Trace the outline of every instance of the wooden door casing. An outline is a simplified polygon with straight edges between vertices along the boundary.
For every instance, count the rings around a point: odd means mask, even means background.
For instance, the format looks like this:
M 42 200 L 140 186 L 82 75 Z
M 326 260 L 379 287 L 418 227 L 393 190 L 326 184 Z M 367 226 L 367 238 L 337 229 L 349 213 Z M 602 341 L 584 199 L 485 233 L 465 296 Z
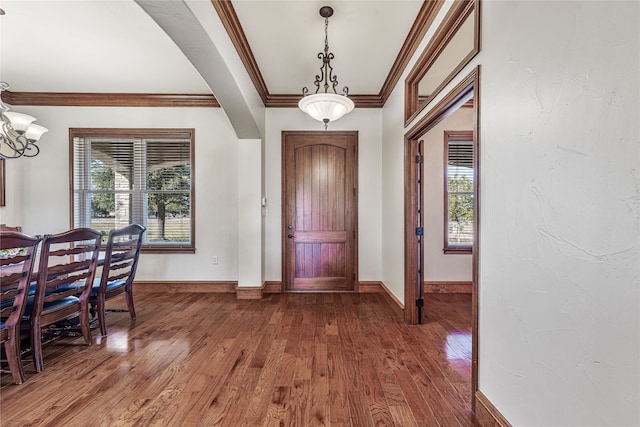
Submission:
M 357 132 L 318 132 L 284 131 L 283 136 L 283 280 L 285 289 L 293 291 L 350 291 L 355 289 L 357 255 L 356 234 L 357 208 Z

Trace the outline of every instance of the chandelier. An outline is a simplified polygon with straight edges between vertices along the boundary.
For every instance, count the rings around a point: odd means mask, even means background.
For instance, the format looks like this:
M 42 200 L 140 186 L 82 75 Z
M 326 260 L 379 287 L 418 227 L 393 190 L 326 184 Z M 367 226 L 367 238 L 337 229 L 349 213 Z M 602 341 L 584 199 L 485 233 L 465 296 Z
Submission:
M 318 53 L 317 57 L 322 60 L 321 73 L 315 76 L 315 82 L 316 90 L 314 94 L 309 95 L 307 86 L 302 89 L 303 97 L 298 104 L 300 109 L 316 120 L 323 122 L 326 130 L 329 122 L 337 120 L 354 109 L 354 104 L 352 100 L 348 98 L 348 86 L 343 88 L 344 95 L 337 94 L 336 87 L 338 85 L 337 76 L 333 76 L 333 68 L 329 62 L 335 57 L 333 53 L 329 52 L 328 39 L 328 18 L 333 15 L 333 10 L 330 6 L 325 6 L 320 9 L 319 13 L 325 20 L 325 39 L 324 52 Z M 325 91 L 319 93 L 321 85 Z M 333 93 L 328 92 L 330 87 L 333 91 Z
M 1 121 L 0 136 L 0 158 L 5 159 L 12 159 L 22 157 L 35 157 L 39 152 L 39 147 L 35 144 L 40 138 L 49 129 L 33 123 L 36 118 L 26 114 L 8 111 L 10 108 L 3 102 L 0 94 L 0 117 Z M 0 81 L 0 93 L 10 87 L 5 81 Z

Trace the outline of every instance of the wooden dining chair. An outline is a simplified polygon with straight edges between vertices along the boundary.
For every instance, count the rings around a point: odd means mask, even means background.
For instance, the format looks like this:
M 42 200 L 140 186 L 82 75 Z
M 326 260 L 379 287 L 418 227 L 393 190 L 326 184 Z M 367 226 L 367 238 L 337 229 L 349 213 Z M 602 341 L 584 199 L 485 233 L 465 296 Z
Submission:
M 22 362 L 20 344 L 21 340 L 20 329 L 21 319 L 25 310 L 37 246 L 41 240 L 41 236 L 29 236 L 15 231 L 0 231 L 0 248 L 2 252 L 0 256 L 0 341 L 3 345 L 9 369 L 0 369 L 4 372 L 10 372 L 16 384 L 21 384 L 25 378 Z
M 102 233 L 89 228 L 77 228 L 59 234 L 43 236 L 35 295 L 29 299 L 24 316 L 29 320 L 34 364 L 37 372 L 41 372 L 44 366 L 42 352 L 42 328 L 55 324 L 60 321 L 78 318 L 81 332 L 87 346 L 92 344 L 89 319 L 88 300 L 95 277 Z
M 133 296 L 133 283 L 137 267 L 142 241 L 142 236 L 146 228 L 137 224 L 131 224 L 124 227 L 110 231 L 107 243 L 101 277 L 95 280 L 89 300 L 93 310 L 97 311 L 97 315 L 102 337 L 107 335 L 106 322 L 106 301 L 125 292 L 126 303 L 131 319 L 136 319 Z

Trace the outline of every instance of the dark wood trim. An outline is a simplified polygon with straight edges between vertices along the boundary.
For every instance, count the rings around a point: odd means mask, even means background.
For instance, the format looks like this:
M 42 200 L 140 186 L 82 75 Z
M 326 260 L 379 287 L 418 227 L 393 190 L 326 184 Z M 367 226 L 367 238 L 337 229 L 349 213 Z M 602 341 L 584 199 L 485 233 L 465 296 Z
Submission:
M 405 295 L 405 321 L 409 323 L 414 320 L 417 322 L 417 309 L 411 304 L 417 293 L 417 282 L 412 280 L 416 275 L 418 266 L 417 251 L 408 251 L 407 241 L 415 230 L 417 222 L 415 216 L 407 216 L 406 211 L 411 208 L 417 198 L 415 186 L 411 185 L 412 164 L 409 150 L 416 145 L 417 140 L 466 102 L 468 96 L 473 95 L 474 101 L 473 127 L 474 131 L 474 164 L 477 180 L 475 188 L 474 207 L 474 234 L 472 268 L 472 321 L 472 408 L 475 412 L 476 405 L 475 392 L 478 388 L 478 351 L 479 347 L 478 320 L 478 299 L 479 285 L 478 281 L 480 226 L 480 202 L 479 198 L 480 190 L 480 166 L 479 162 L 480 154 L 479 134 L 480 114 L 480 66 L 478 65 L 470 74 L 459 83 L 437 104 L 405 134 L 405 281 L 404 287 Z
M 19 92 L 3 91 L 2 98 L 3 102 L 12 105 L 51 106 L 111 107 L 220 107 L 219 103 L 212 94 L 162 94 L 140 93 L 82 93 L 60 92 Z
M 405 125 L 409 124 L 446 86 L 470 61 L 480 51 L 480 0 L 457 0 L 448 12 L 434 35 L 405 80 Z M 443 51 L 470 14 L 475 10 L 475 22 L 474 47 L 436 88 L 429 96 L 419 96 L 419 83 Z
M 472 249 L 472 345 L 472 391 L 478 391 L 479 345 L 479 276 L 480 254 L 480 235 L 481 230 L 480 225 L 480 187 L 481 183 L 480 172 L 481 172 L 480 157 L 481 149 L 479 136 L 481 131 L 480 126 L 480 101 L 481 97 L 480 78 L 480 65 L 478 65 L 472 74 L 474 81 L 473 85 L 474 89 L 473 117 L 474 141 L 474 168 L 476 181 L 474 190 L 475 194 L 474 201 L 474 235 Z M 472 398 L 472 409 L 475 413 L 476 407 L 475 392 Z
M 461 106 L 461 108 L 473 108 L 474 106 L 474 102 L 473 98 L 471 99 L 469 99 L 466 103 Z M 420 95 L 419 94 L 418 99 L 419 104 L 427 101 L 429 97 L 428 96 Z
M 234 281 L 143 281 L 135 280 L 134 283 L 135 292 L 140 292 L 185 293 L 234 293 L 238 283 Z
M 399 318 L 403 318 L 405 305 L 392 293 L 384 283 L 385 282 L 379 282 L 382 289 L 382 292 L 386 294 L 386 295 L 389 300 L 390 304 L 394 309 Z
M 269 97 L 269 92 L 260 70 L 251 49 L 234 8 L 231 0 L 211 0 L 212 4 L 219 16 L 225 28 L 259 95 L 266 107 Z M 301 94 L 298 99 L 302 96 Z
M 282 285 L 282 281 L 265 281 L 264 286 L 264 293 L 281 293 L 283 292 Z
M 470 130 L 449 130 L 445 131 L 445 135 L 447 135 L 451 138 L 447 138 L 447 143 L 449 139 L 471 141 L 473 136 L 473 132 Z M 473 98 L 468 101 L 464 103 L 461 107 L 465 107 Z
M 115 138 L 122 137 L 138 137 L 142 138 L 150 136 L 156 138 L 168 137 L 185 138 L 191 138 L 195 130 L 192 128 L 70 128 L 69 131 L 71 143 L 74 136 L 75 137 L 111 137 Z
M 357 283 L 358 293 L 377 293 L 388 292 L 385 287 L 383 283 L 379 281 L 361 281 Z M 264 286 L 264 293 L 282 293 L 282 281 L 265 281 Z
M 379 281 L 361 281 L 359 282 L 358 283 L 358 293 L 379 293 L 383 292 L 382 283 Z
M 481 391 L 476 390 L 475 395 L 477 403 L 475 413 L 476 421 L 483 427 L 511 427 L 511 425 L 508 421 L 497 409 Z
M 294 108 L 298 106 L 298 103 L 302 97 L 302 94 L 297 95 L 295 94 L 285 94 L 273 95 L 267 94 L 266 100 L 264 101 L 265 107 L 278 108 Z
M 269 94 L 265 103 L 265 107 L 278 108 L 298 108 L 298 103 L 302 97 L 302 94 L 297 95 L 293 94 L 277 94 L 271 95 Z M 378 95 L 349 95 L 349 97 L 354 103 L 356 108 L 382 108 L 384 104 L 384 100 Z
M 452 247 L 444 248 L 443 251 L 444 254 L 472 254 L 473 250 L 471 246 L 469 247 Z
M 416 303 L 420 293 L 418 285 L 422 279 L 419 274 L 419 253 L 424 254 L 424 240 L 419 241 L 415 231 L 423 221 L 417 221 L 417 212 L 423 217 L 423 197 L 416 197 L 419 188 L 417 176 L 422 176 L 423 162 L 417 163 L 415 159 L 423 154 L 419 150 L 418 139 L 414 138 L 405 138 L 405 157 L 404 162 L 405 166 L 404 187 L 405 191 L 404 200 L 404 221 L 405 225 L 404 240 L 404 279 L 405 283 L 404 290 L 404 319 L 407 324 L 414 325 L 420 322 Z
M 433 293 L 472 293 L 473 281 L 424 281 L 423 292 L 424 294 Z
M 380 96 L 383 107 L 395 87 L 411 58 L 414 54 L 444 3 L 444 0 L 437 0 L 429 1 L 425 0 L 412 26 L 380 91 Z
M 466 103 L 465 97 L 474 91 L 474 86 L 477 82 L 477 77 L 479 74 L 479 67 L 476 67 L 469 75 L 459 83 L 436 105 L 405 134 L 405 139 L 417 139 L 450 115 L 454 111 Z M 476 125 L 474 117 L 474 126 Z
M 5 163 L 5 159 L 0 159 L 0 206 L 5 206 L 6 204 L 6 190 L 5 186 L 6 180 Z
M 237 299 L 245 299 L 258 300 L 262 299 L 266 283 L 261 286 L 236 286 L 235 290 Z

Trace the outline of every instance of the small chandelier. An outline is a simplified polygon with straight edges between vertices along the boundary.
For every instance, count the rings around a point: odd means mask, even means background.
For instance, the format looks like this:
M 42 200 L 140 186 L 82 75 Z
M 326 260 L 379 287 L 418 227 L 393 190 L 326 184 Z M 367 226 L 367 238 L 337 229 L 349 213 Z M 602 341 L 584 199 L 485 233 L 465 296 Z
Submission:
M 40 150 L 36 143 L 40 138 L 48 129 L 42 126 L 32 123 L 37 119 L 29 115 L 15 112 L 10 112 L 8 107 L 2 100 L 0 94 L 0 117 L 1 121 L 0 136 L 0 158 L 5 159 L 12 159 L 22 157 L 33 157 L 37 155 Z M 10 87 L 5 81 L 0 81 L 0 93 Z
M 303 97 L 298 104 L 299 108 L 313 118 L 324 123 L 326 131 L 329 122 L 337 120 L 354 109 L 354 104 L 352 100 L 348 98 L 348 86 L 343 88 L 344 95 L 338 95 L 336 91 L 336 86 L 338 85 L 337 76 L 333 76 L 333 68 L 329 62 L 335 57 L 333 53 L 329 52 L 328 39 L 328 18 L 333 15 L 333 9 L 328 6 L 324 6 L 319 10 L 320 15 L 325 18 L 325 41 L 324 52 L 318 53 L 317 57 L 322 60 L 322 65 L 320 68 L 321 74 L 315 76 L 314 83 L 316 87 L 315 94 L 308 95 L 308 87 L 302 89 Z M 325 93 L 319 93 L 321 83 Z M 330 86 L 334 93 L 329 93 Z

